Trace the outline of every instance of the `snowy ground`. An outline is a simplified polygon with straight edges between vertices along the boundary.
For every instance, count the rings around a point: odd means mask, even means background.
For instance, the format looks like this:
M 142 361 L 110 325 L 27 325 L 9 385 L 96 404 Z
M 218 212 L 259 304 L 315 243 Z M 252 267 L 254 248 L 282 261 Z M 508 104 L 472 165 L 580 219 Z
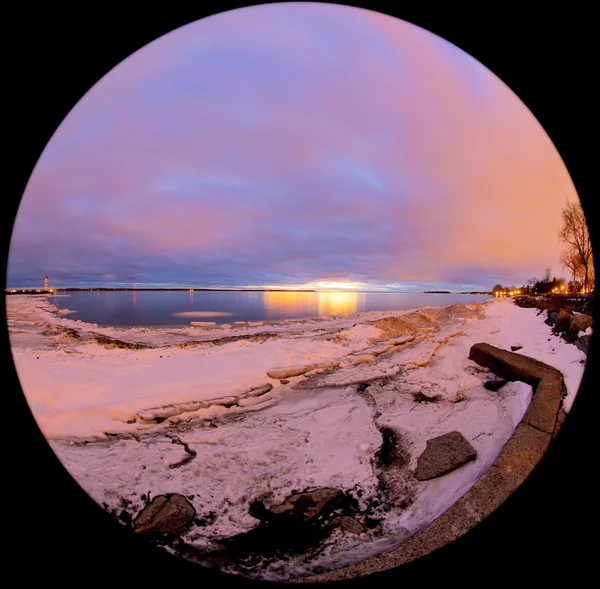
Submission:
M 204 525 L 185 533 L 184 541 L 200 549 L 210 549 L 214 540 L 245 532 L 258 524 L 248 513 L 248 505 L 257 498 L 268 505 L 283 501 L 291 492 L 330 486 L 354 493 L 364 509 L 381 493 L 381 477 L 387 477 L 383 524 L 358 536 L 338 529 L 314 554 L 266 564 L 248 574 L 271 580 L 283 580 L 350 564 L 394 546 L 442 514 L 475 483 L 497 456 L 525 412 L 531 398 L 531 387 L 512 382 L 493 393 L 482 387 L 490 374 L 467 358 L 472 344 L 483 341 L 499 347 L 523 346 L 518 352 L 548 363 L 564 373 L 568 394 L 564 408 L 569 411 L 582 377 L 585 354 L 552 334 L 537 310 L 519 308 L 506 299 L 492 299 L 484 303 L 407 311 L 366 313 L 349 316 L 229 328 L 198 326 L 176 329 L 125 329 L 100 327 L 68 319 L 68 313 L 59 314 L 44 296 L 9 296 L 7 302 L 13 356 L 23 389 L 39 426 L 64 465 L 92 498 L 114 511 L 126 506 L 133 516 L 144 506 L 143 496 L 178 492 L 189 497 Z M 411 475 L 428 439 L 457 430 L 477 449 L 478 459 L 437 480 L 419 482 Z M 407 467 L 397 474 L 380 472 L 373 457 L 382 444 L 381 428 L 387 426 L 397 432 L 409 460 Z M 438 402 L 418 402 L 414 396 L 420 393 Z M 359 383 L 371 382 L 366 393 L 358 393 Z M 183 444 L 197 454 L 191 458 Z

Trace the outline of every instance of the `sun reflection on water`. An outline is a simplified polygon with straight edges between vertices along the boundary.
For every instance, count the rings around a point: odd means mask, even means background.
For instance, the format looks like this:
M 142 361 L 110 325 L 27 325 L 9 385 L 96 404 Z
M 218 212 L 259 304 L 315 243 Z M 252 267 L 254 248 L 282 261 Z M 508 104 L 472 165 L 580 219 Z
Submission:
M 318 292 L 318 307 L 320 315 L 344 315 L 354 313 L 357 311 L 360 293 L 352 292 Z
M 359 304 L 364 297 L 363 293 L 347 292 L 264 292 L 265 317 L 270 318 L 292 318 L 313 317 L 327 315 L 344 315 L 354 313 L 358 310 Z
M 264 292 L 265 317 L 270 318 L 292 318 L 309 316 L 318 314 L 318 307 L 316 303 L 316 299 L 310 295 L 315 293 L 291 292 Z

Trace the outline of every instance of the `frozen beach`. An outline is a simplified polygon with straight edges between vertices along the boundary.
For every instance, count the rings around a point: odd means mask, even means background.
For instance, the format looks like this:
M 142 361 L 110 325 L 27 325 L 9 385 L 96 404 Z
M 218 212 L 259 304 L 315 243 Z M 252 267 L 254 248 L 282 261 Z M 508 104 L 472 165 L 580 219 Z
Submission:
M 250 503 L 259 499 L 269 506 L 283 502 L 291 493 L 316 488 L 342 489 L 357 500 L 359 520 L 366 514 L 378 524 L 355 533 L 339 527 L 310 554 L 299 554 L 286 561 L 266 559 L 246 570 L 241 565 L 233 571 L 270 580 L 283 580 L 344 566 L 374 555 L 402 541 L 443 513 L 473 485 L 495 459 L 521 419 L 531 399 L 531 387 L 517 381 L 506 384 L 494 393 L 483 386 L 493 375 L 468 359 L 471 345 L 481 341 L 506 349 L 520 345 L 518 352 L 551 365 L 563 373 L 568 393 L 563 406 L 569 411 L 584 370 L 585 353 L 553 335 L 536 309 L 522 309 L 506 299 L 409 311 L 359 313 L 342 317 L 229 327 L 202 325 L 173 329 L 107 328 L 71 320 L 67 313 L 59 314 L 46 297 L 7 297 L 9 328 L 14 360 L 26 398 L 43 433 L 74 479 L 99 503 L 116 512 L 124 509 L 133 517 L 144 507 L 147 497 L 176 492 L 186 496 L 194 507 L 199 523 L 181 535 L 186 544 L 209 554 L 219 540 L 249 531 L 259 522 L 247 512 Z M 477 452 L 477 458 L 444 476 L 424 481 L 414 478 L 417 461 L 431 438 L 458 430 Z M 400 441 L 406 464 L 396 471 L 383 469 L 376 457 L 385 441 L 382 432 L 393 430 Z

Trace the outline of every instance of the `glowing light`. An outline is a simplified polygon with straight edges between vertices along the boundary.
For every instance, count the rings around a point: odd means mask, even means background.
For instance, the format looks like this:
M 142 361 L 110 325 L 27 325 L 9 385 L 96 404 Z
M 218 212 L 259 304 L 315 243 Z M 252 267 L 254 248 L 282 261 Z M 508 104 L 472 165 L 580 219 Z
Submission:
M 365 296 L 355 292 L 330 292 L 322 291 L 317 293 L 297 292 L 264 292 L 265 315 L 270 318 L 281 317 L 300 317 L 326 315 L 346 315 L 357 311 L 360 298 Z
M 318 307 L 317 302 L 314 296 L 310 297 L 311 293 L 293 292 L 264 292 L 264 298 L 265 310 L 266 316 L 270 318 L 279 317 L 300 317 L 308 315 L 318 315 Z
M 320 315 L 344 315 L 354 313 L 357 311 L 358 305 L 358 293 L 346 292 L 318 292 L 318 306 Z

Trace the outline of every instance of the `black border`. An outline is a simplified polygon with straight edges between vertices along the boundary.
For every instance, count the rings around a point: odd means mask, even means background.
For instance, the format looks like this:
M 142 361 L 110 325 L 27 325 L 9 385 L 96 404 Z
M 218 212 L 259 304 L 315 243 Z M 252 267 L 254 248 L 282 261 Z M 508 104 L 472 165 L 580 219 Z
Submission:
M 103 511 L 72 481 L 38 430 L 20 390 L 4 330 L 2 340 L 8 360 L 4 375 L 10 400 L 3 424 L 7 430 L 4 453 L 4 510 L 10 521 L 4 528 L 9 547 L 5 567 L 27 581 L 57 580 L 66 585 L 152 583 L 164 582 L 248 585 L 264 585 L 207 571 L 140 543 Z M 593 344 L 578 399 L 559 434 L 539 466 L 518 491 L 476 529 L 432 555 L 390 572 L 341 584 L 350 586 L 412 582 L 457 581 L 463 584 L 530 581 L 540 585 L 565 579 L 577 586 L 592 571 L 591 548 L 584 535 L 595 510 L 592 500 L 594 448 L 592 444 L 591 379 L 598 352 Z M 2 200 L 9 222 L 1 237 L 7 253 L 10 230 L 25 184 L 44 146 L 73 105 L 100 78 L 129 54 L 161 35 L 198 18 L 246 4 L 221 2 L 201 6 L 163 5 L 157 9 L 118 5 L 91 5 L 78 9 L 46 4 L 39 6 L 15 5 L 7 23 L 9 51 L 5 59 L 5 96 L 9 100 L 4 138 L 8 153 L 9 199 Z M 434 32 L 469 52 L 506 82 L 534 113 L 557 147 L 574 181 L 592 229 L 594 244 L 598 243 L 590 188 L 591 150 L 596 150 L 591 139 L 592 115 L 592 16 L 574 5 L 555 12 L 545 2 L 453 3 L 420 2 L 360 3 L 363 7 L 392 14 Z

